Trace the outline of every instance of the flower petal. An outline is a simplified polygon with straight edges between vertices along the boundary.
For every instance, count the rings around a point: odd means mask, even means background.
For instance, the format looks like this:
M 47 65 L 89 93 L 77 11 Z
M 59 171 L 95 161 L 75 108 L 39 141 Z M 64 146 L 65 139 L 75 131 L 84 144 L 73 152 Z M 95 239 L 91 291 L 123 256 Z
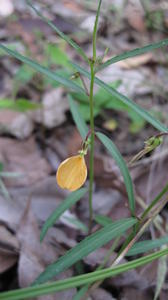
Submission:
M 74 191 L 78 189 L 83 185 L 86 180 L 87 174 L 87 168 L 85 163 L 85 159 L 79 155 L 75 156 L 74 156 L 67 159 L 61 163 L 57 171 L 56 177 L 57 181 L 58 184 L 61 188 L 71 190 L 69 191 Z

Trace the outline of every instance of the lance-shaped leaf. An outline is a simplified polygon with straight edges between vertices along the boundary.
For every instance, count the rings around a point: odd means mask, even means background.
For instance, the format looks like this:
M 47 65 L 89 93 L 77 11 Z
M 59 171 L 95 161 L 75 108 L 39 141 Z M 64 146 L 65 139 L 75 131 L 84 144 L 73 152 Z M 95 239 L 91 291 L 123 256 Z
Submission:
M 78 109 L 78 106 L 73 99 L 71 95 L 68 96 L 68 97 L 71 113 L 74 121 L 83 140 L 85 139 L 88 132 L 88 128 L 81 114 Z
M 146 253 L 146 252 L 157 248 L 162 246 L 166 244 L 168 244 L 168 236 L 164 236 L 166 237 L 158 238 L 160 239 L 150 240 L 142 241 L 138 242 L 132 246 L 132 247 L 128 252 L 126 255 L 126 256 L 130 256 L 139 254 Z
M 53 225 L 60 217 L 64 212 L 72 206 L 78 201 L 82 198 L 87 191 L 87 188 L 83 188 L 71 193 L 60 205 L 56 208 L 47 220 L 43 226 L 41 231 L 40 238 L 41 242 L 43 240 L 49 228 L 53 226 Z
M 39 17 L 51 27 L 58 35 L 74 48 L 78 53 L 85 61 L 89 62 L 89 60 L 82 48 L 74 41 L 66 35 L 61 31 L 59 29 L 55 24 L 43 15 L 41 13 L 38 9 L 33 6 L 31 1 L 29 0 L 27 1 L 29 5 Z
M 31 287 L 5 292 L 0 292 L 0 300 L 23 300 L 28 299 L 42 295 L 52 294 L 59 291 L 64 291 L 71 288 L 78 287 L 83 285 L 88 284 L 118 275 L 124 272 L 131 270 L 149 263 L 166 255 L 168 255 L 168 248 L 165 249 L 135 260 L 116 266 L 112 268 L 108 268 L 101 270 L 85 274 L 62 280 L 60 280 L 46 284 L 43 284 Z
M 128 197 L 131 214 L 134 215 L 135 211 L 135 202 L 133 190 L 133 186 L 130 174 L 127 166 L 122 156 L 119 151 L 115 145 L 108 137 L 103 134 L 98 132 L 96 134 L 100 141 L 101 141 L 112 156 L 116 162 L 119 167 L 124 179 L 125 186 L 128 194 Z
M 51 79 L 55 81 L 68 88 L 78 92 L 85 93 L 84 89 L 79 86 L 72 81 L 52 71 L 45 67 L 30 59 L 24 56 L 17 52 L 12 50 L 1 44 L 0 45 L 0 49 L 2 49 L 7 53 L 13 57 L 14 57 L 20 61 L 27 64 L 35 70 L 46 76 Z
M 143 47 L 134 49 L 130 51 L 125 52 L 119 55 L 113 57 L 108 60 L 104 63 L 97 67 L 96 71 L 99 71 L 107 67 L 112 64 L 116 63 L 116 62 L 124 60 L 128 58 L 135 57 L 135 56 L 144 54 L 144 53 L 152 51 L 159 48 L 164 47 L 168 45 L 168 39 L 167 39 L 162 40 L 162 41 L 150 44 Z
M 95 78 L 95 83 L 103 88 L 113 96 L 114 96 L 120 101 L 121 101 L 133 110 L 138 113 L 141 117 L 147 121 L 157 129 L 160 131 L 164 132 L 168 132 L 168 128 L 167 128 L 161 123 L 156 119 L 149 113 L 141 107 L 135 103 L 127 97 L 120 93 L 116 90 L 101 80 L 96 77 Z M 74 63 L 71 63 L 74 68 L 79 72 L 86 77 L 90 79 L 90 73 L 83 68 L 78 65 Z
M 86 238 L 69 251 L 67 251 L 65 255 L 61 257 L 54 263 L 48 266 L 42 274 L 38 277 L 34 283 L 34 284 L 38 284 L 46 282 L 63 271 L 67 269 L 81 259 L 97 249 L 101 247 L 115 237 L 120 235 L 137 222 L 135 218 L 129 218 L 127 219 L 123 219 L 115 222 L 106 226 L 95 233 L 91 234 L 90 236 Z

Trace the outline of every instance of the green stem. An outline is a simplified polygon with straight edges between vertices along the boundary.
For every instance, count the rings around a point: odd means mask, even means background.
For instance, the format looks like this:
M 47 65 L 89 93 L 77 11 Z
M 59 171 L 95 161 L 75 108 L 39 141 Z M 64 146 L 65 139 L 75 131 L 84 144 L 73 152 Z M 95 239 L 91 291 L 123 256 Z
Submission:
M 91 75 L 90 88 L 90 92 L 89 96 L 90 100 L 90 123 L 91 135 L 90 154 L 90 173 L 89 192 L 89 216 L 90 214 L 89 221 L 89 235 L 91 232 L 92 222 L 93 216 L 92 197 L 93 193 L 93 189 L 94 171 L 94 141 L 95 137 L 94 120 L 94 109 L 93 96 L 94 88 L 95 72 L 94 68 L 96 61 L 96 44 L 97 32 L 98 22 L 102 0 L 99 0 L 99 2 L 96 17 L 94 25 L 93 36 L 93 44 L 92 42 L 93 50 L 93 56 L 91 60 L 90 58 L 90 69 Z
M 157 203 L 162 197 L 167 191 L 168 193 L 168 183 L 163 189 L 156 197 L 146 209 L 143 213 L 141 217 L 141 222 L 142 222 L 151 210 Z
M 91 232 L 92 221 L 93 217 L 93 212 L 92 201 L 93 189 L 94 171 L 94 141 L 95 137 L 94 120 L 94 109 L 93 98 L 94 80 L 95 76 L 94 69 L 94 62 L 91 61 L 90 64 L 91 75 L 90 90 L 90 123 L 91 135 L 90 154 L 90 164 L 89 189 L 89 232 Z
M 154 199 L 151 203 L 142 214 L 139 220 L 135 226 L 134 230 L 131 232 L 122 246 L 119 252 L 117 257 L 119 257 L 125 250 L 131 241 L 135 236 L 139 229 L 145 218 L 149 213 L 151 210 L 163 196 L 167 191 L 168 193 L 168 183 L 162 190 Z

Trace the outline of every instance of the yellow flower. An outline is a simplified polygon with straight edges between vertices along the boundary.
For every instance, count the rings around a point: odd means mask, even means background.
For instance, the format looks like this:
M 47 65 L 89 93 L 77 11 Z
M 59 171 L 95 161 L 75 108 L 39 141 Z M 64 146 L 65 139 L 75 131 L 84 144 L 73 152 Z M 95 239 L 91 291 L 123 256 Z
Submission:
M 76 155 L 69 158 L 68 158 L 61 163 L 57 171 L 56 177 L 57 181 L 58 184 L 61 188 L 71 190 L 69 191 L 74 191 L 78 189 L 83 185 L 86 180 L 87 176 L 87 169 L 85 161 L 84 156 L 80 155 Z

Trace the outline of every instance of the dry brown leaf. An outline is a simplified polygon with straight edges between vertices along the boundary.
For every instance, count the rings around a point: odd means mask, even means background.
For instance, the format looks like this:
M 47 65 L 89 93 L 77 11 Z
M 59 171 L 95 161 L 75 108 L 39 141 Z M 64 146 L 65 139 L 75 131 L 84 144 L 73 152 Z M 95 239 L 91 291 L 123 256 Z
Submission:
M 60 204 L 67 194 L 64 190 L 62 190 L 56 186 L 56 181 L 55 176 L 49 176 L 42 180 L 37 182 L 31 186 L 20 188 L 12 188 L 8 189 L 12 199 L 12 201 L 8 201 L 1 196 L 0 197 L 0 220 L 6 222 L 8 226 L 14 230 L 17 229 L 19 223 L 22 215 L 29 199 L 33 200 L 32 201 L 32 208 L 35 215 L 40 222 L 45 222 L 49 216 L 56 208 L 58 204 Z
M 50 166 L 40 153 L 36 144 L 33 136 L 31 138 L 23 142 L 18 141 L 6 138 L 0 138 L 0 155 L 2 158 L 2 162 L 4 165 L 5 171 L 12 172 L 17 172 L 23 175 L 17 178 L 6 179 L 6 183 L 10 186 L 28 186 L 38 181 L 43 179 L 48 176 L 51 170 Z
M 17 255 L 10 255 L 2 253 L 1 252 L 0 250 L 0 274 L 4 273 L 5 272 L 9 269 L 15 265 L 18 259 Z
M 39 237 L 40 235 L 37 223 L 31 209 L 31 204 L 30 200 L 21 221 L 17 234 L 17 236 L 20 242 L 21 250 L 19 261 L 19 267 L 18 271 L 19 275 L 19 283 L 20 287 L 26 287 L 30 285 L 37 277 L 41 272 L 43 272 L 46 266 L 56 260 L 58 256 L 56 249 L 49 244 L 45 242 L 41 243 Z M 65 291 L 57 293 L 55 295 L 43 296 L 37 298 L 43 300 L 58 300 L 61 298 L 69 300 L 73 297 L 75 293 L 75 289 L 71 289 L 70 291 Z M 59 278 L 64 278 L 67 276 L 64 274 L 63 276 L 59 276 Z M 68 272 L 68 275 L 72 275 L 71 272 Z
M 19 244 L 17 239 L 4 225 L 0 225 L 0 251 L 5 253 L 6 254 L 13 254 L 14 252 L 15 256 L 19 251 Z
M 144 12 L 143 8 L 140 1 L 138 0 L 129 0 L 129 2 L 126 8 L 125 13 L 125 17 L 132 28 L 141 33 L 144 33 L 146 29 L 145 27 Z
M 123 295 L 122 299 L 127 300 L 153 300 L 153 295 L 151 291 L 149 290 L 141 290 L 131 287 L 125 287 L 122 292 L 122 297 Z
M 136 68 L 143 65 L 148 63 L 152 61 L 153 57 L 153 54 L 151 53 L 146 53 L 142 55 L 141 55 L 126 59 L 126 60 L 118 62 L 117 64 L 123 69 L 129 69 Z
M 62 88 L 58 88 L 46 92 L 43 97 L 42 101 L 43 109 L 40 109 L 30 113 L 34 120 L 37 122 L 41 123 L 48 128 L 52 128 L 61 124 L 66 120 L 66 117 L 65 113 L 68 109 L 68 104 L 67 100 L 64 95 L 64 93 Z
M 98 288 L 92 292 L 91 293 L 91 298 L 94 300 L 114 300 L 117 298 L 115 298 L 109 293 L 103 289 L 102 288 Z
M 10 111 L 11 110 L 6 110 L 4 111 L 0 111 L 0 126 L 5 129 L 4 130 L 8 132 L 14 136 L 20 139 L 28 138 L 32 132 L 34 128 L 34 126 L 32 120 L 26 114 L 18 112 Z
M 6 271 L 10 268 L 17 262 L 19 250 L 19 245 L 18 241 L 14 235 L 3 225 L 0 225 L 0 273 L 2 273 Z

